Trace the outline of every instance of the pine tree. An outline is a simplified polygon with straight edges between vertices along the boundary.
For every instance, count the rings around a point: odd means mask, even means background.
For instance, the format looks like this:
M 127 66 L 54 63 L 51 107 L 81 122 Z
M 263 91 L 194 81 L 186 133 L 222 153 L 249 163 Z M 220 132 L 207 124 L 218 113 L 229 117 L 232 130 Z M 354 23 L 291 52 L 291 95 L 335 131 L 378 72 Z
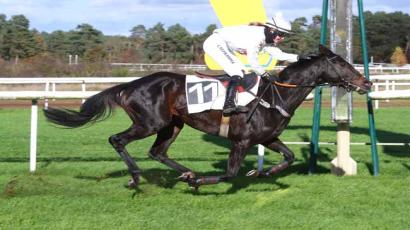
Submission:
M 177 25 L 170 26 L 167 31 L 166 36 L 165 51 L 166 49 L 166 58 L 168 63 L 188 63 L 192 62 L 193 56 L 193 41 L 192 37 L 188 31 L 183 27 L 179 24 L 175 24 Z
M 1 53 L 4 58 L 8 60 L 14 58 L 16 64 L 20 58 L 30 57 L 36 55 L 41 50 L 40 44 L 35 40 L 34 32 L 29 30 L 29 20 L 23 15 L 15 15 L 6 23 L 5 27 L 5 31 L 3 37 L 3 45 Z
M 3 58 L 4 54 L 3 56 L 4 42 L 4 36 L 6 29 L 6 23 L 7 25 L 6 16 L 4 14 L 0 14 L 0 54 Z
M 101 49 L 96 47 L 98 47 L 102 45 L 103 41 L 103 34 L 92 26 L 84 23 L 77 26 L 75 30 L 69 31 L 68 34 L 69 49 L 70 54 L 75 55 L 83 56 L 85 52 L 89 49 L 93 50 L 93 51 Z
M 45 39 L 47 44 L 47 51 L 58 56 L 61 58 L 66 58 L 69 53 L 69 46 L 68 35 L 64 31 L 58 30 L 46 35 Z
M 152 62 L 153 63 L 158 63 L 165 60 L 165 40 L 166 32 L 162 23 L 158 23 L 152 28 L 151 28 L 147 31 L 145 40 L 144 45 L 144 54 L 148 61 Z

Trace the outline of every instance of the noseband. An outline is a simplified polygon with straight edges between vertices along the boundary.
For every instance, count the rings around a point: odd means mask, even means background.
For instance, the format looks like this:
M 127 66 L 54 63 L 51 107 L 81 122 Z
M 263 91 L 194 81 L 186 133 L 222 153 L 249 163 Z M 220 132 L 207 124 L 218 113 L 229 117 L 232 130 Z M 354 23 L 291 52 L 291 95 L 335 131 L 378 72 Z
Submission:
M 330 58 L 326 57 L 326 58 L 328 66 L 328 69 L 330 65 L 331 67 L 336 74 L 338 75 L 339 81 L 338 83 L 332 83 L 328 85 L 332 86 L 341 87 L 345 89 L 347 92 L 351 92 L 352 90 L 353 89 L 357 91 L 360 90 L 360 87 L 348 81 L 340 74 L 332 61 L 334 59 L 338 57 L 339 56 L 334 56 Z

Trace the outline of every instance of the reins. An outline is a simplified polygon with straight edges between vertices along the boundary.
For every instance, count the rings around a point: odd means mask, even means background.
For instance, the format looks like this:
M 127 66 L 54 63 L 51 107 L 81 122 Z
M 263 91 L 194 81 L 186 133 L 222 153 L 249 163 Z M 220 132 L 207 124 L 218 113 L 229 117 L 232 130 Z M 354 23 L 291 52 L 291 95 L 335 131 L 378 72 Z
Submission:
M 313 88 L 317 86 L 325 86 L 330 84 L 324 84 L 308 85 L 300 85 L 295 84 L 283 83 L 276 81 L 272 82 L 273 84 L 281 87 L 290 88 Z
M 326 58 L 328 66 L 331 66 L 332 68 L 337 74 L 342 83 L 336 84 L 332 84 L 326 83 L 310 85 L 296 84 L 285 83 L 276 81 L 277 80 L 272 81 L 273 84 L 281 87 L 290 88 L 314 88 L 318 86 L 347 86 L 354 85 L 347 81 L 342 77 L 341 77 L 339 73 L 333 65 L 331 61 L 332 60 L 335 58 L 337 58 L 337 56 L 334 56 L 330 58 Z M 346 87 L 347 91 L 349 91 L 348 88 L 349 87 Z

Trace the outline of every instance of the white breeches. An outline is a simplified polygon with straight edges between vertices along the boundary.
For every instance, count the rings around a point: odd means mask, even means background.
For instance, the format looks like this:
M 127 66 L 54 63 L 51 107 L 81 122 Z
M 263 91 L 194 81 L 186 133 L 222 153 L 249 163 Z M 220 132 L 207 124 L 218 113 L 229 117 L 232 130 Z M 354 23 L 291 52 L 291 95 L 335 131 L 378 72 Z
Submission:
M 243 77 L 244 75 L 245 66 L 241 62 L 235 55 L 232 50 L 228 47 L 226 42 L 216 33 L 214 33 L 206 39 L 203 45 L 203 48 L 206 54 L 208 54 L 215 62 L 219 64 L 228 75 L 231 76 L 237 75 L 238 76 Z

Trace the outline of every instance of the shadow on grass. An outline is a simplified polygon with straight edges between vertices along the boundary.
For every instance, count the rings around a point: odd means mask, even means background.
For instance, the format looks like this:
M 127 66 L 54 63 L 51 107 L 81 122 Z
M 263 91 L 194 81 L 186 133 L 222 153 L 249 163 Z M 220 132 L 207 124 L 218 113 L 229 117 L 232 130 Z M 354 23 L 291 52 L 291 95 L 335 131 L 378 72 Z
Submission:
M 227 192 L 229 194 L 234 194 L 241 190 L 245 189 L 254 184 L 274 184 L 278 186 L 278 188 L 272 190 L 285 189 L 290 186 L 279 182 L 276 179 L 292 174 L 306 175 L 308 171 L 308 164 L 301 161 L 297 161 L 289 168 L 282 172 L 270 178 L 254 178 L 245 176 L 247 172 L 253 169 L 255 162 L 245 159 L 237 176 L 227 183 L 232 185 Z M 230 145 L 228 140 L 218 137 L 204 134 L 202 137 L 207 142 L 211 142 L 227 149 L 226 151 L 216 152 L 213 154 L 218 155 L 226 155 L 226 159 L 222 160 L 218 158 L 213 159 L 208 157 L 204 158 L 196 157 L 173 158 L 177 161 L 191 161 L 195 162 L 202 161 L 215 161 L 212 166 L 216 169 L 212 171 L 197 173 L 197 176 L 209 176 L 224 175 L 226 168 Z M 143 170 L 141 176 L 150 184 L 154 184 L 160 187 L 167 188 L 172 188 L 181 181 L 176 179 L 180 174 L 174 170 L 170 169 L 151 168 Z M 97 181 L 109 178 L 121 177 L 129 174 L 126 170 L 110 172 L 102 176 L 87 176 L 81 175 L 75 177 L 81 179 L 88 179 Z M 318 159 L 329 162 L 330 158 L 326 152 L 330 153 L 330 149 L 326 148 L 322 148 Z M 303 146 L 301 149 L 304 162 L 308 162 L 309 147 Z M 321 166 L 317 166 L 315 173 L 318 174 L 328 174 L 330 170 Z M 197 195 L 214 195 L 220 193 L 214 192 L 192 192 Z M 257 146 L 251 148 L 248 154 L 257 154 Z M 147 158 L 134 158 L 138 161 L 151 160 Z M 308 137 L 301 135 L 300 138 L 307 142 Z M 274 165 L 266 165 L 265 170 Z M 257 192 L 261 190 L 249 190 L 250 192 L 254 191 Z M 191 170 L 195 172 L 195 168 Z M 189 189 L 187 192 L 190 193 Z
M 116 178 L 123 177 L 129 175 L 127 170 L 118 170 L 116 171 L 110 172 L 100 176 L 90 176 L 79 174 L 81 175 L 74 176 L 74 178 L 88 180 L 99 181 L 110 178 Z
M 277 186 L 276 188 L 267 189 L 272 191 L 289 188 L 289 185 L 276 181 L 279 178 L 294 174 L 306 175 L 307 169 L 307 165 L 301 162 L 297 162 L 286 170 L 276 175 L 269 178 L 259 178 L 245 177 L 246 173 L 254 168 L 254 161 L 245 160 L 237 176 L 228 182 L 221 182 L 231 184 L 231 186 L 227 191 L 222 193 L 218 192 L 201 192 L 201 186 L 198 193 L 193 190 L 187 190 L 186 193 L 192 193 L 195 195 L 211 195 L 230 194 L 234 194 L 244 189 L 248 192 L 260 192 L 268 190 L 266 189 L 247 189 L 249 186 L 257 184 L 273 184 Z M 153 184 L 163 188 L 174 188 L 177 183 L 185 183 L 178 180 L 177 177 L 181 175 L 176 171 L 172 169 L 150 168 L 142 171 L 141 177 L 145 179 L 147 184 Z M 116 170 L 118 171 L 109 172 L 101 176 L 89 176 L 81 175 L 75 176 L 75 178 L 89 180 L 100 181 L 105 179 L 123 177 L 130 177 L 127 170 Z M 219 160 L 212 164 L 215 170 L 200 173 L 196 173 L 197 177 L 202 176 L 209 176 L 224 175 L 226 168 L 227 160 Z M 328 169 L 319 166 L 317 173 L 329 173 Z M 194 173 L 195 169 L 193 169 Z
M 406 169 L 410 171 L 410 165 L 406 163 L 402 163 L 402 164 Z

